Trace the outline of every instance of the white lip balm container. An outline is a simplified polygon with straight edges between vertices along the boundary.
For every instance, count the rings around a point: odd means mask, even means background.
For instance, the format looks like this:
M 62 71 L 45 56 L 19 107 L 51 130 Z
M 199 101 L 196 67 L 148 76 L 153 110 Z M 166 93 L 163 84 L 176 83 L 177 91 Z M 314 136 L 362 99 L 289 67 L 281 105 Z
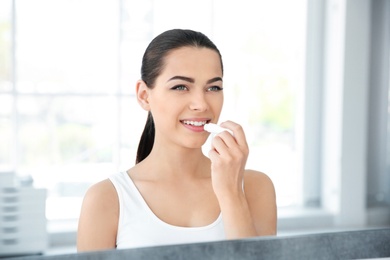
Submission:
M 216 134 L 218 134 L 224 131 L 226 131 L 233 135 L 233 132 L 229 129 L 224 128 L 216 124 L 210 123 L 204 125 L 204 130 L 211 133 Z

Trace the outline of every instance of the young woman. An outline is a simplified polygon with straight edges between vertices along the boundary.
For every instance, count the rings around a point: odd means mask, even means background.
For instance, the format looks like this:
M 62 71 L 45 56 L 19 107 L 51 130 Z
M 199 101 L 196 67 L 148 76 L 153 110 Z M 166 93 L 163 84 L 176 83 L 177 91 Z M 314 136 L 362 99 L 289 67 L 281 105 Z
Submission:
M 249 152 L 242 126 L 230 121 L 224 122 L 219 125 L 232 131 L 233 135 L 225 131 L 212 137 L 210 153 L 206 157 L 202 152 L 202 147 L 210 134 L 203 129 L 205 124 L 218 122 L 223 103 L 223 68 L 221 54 L 215 45 L 202 33 L 189 30 L 174 29 L 165 32 L 156 37 L 149 45 L 143 57 L 140 80 L 136 83 L 136 92 L 139 104 L 148 112 L 148 118 L 140 142 L 135 166 L 127 171 L 111 175 L 108 179 L 94 185 L 86 193 L 80 215 L 77 247 L 79 251 L 113 249 L 223 240 L 276 234 L 276 204 L 274 187 L 271 180 L 263 173 L 244 169 Z

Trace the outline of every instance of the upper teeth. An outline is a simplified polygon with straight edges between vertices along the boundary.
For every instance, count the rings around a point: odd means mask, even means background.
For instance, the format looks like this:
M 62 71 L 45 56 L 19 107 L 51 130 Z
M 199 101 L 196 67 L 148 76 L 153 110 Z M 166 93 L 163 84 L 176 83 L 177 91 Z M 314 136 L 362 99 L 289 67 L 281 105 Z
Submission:
M 208 122 L 206 121 L 183 121 L 184 124 L 192 125 L 197 126 L 202 126 L 206 124 Z

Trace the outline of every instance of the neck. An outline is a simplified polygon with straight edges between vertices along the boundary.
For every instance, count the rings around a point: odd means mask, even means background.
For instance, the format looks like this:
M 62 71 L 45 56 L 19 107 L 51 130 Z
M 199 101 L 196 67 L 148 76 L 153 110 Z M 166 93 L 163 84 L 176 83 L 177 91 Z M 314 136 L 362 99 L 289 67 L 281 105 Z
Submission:
M 195 149 L 185 148 L 167 148 L 166 146 L 162 147 L 157 145 L 153 147 L 153 148 L 149 156 L 145 160 L 145 164 L 149 164 L 151 168 L 149 172 L 157 175 L 162 177 L 166 179 L 171 177 L 176 179 L 191 178 L 197 178 L 202 177 L 209 176 L 210 172 L 210 162 L 208 158 L 203 154 L 200 148 Z

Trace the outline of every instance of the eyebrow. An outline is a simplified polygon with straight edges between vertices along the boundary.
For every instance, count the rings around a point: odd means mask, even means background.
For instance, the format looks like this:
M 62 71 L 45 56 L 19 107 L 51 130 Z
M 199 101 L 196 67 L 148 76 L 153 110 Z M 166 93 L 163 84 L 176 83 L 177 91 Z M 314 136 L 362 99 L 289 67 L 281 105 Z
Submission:
M 196 82 L 195 81 L 193 78 L 182 76 L 175 76 L 171 78 L 166 82 L 174 80 L 182 80 L 192 83 Z M 213 83 L 218 81 L 222 81 L 222 78 L 220 77 L 215 77 L 207 81 L 207 84 Z

